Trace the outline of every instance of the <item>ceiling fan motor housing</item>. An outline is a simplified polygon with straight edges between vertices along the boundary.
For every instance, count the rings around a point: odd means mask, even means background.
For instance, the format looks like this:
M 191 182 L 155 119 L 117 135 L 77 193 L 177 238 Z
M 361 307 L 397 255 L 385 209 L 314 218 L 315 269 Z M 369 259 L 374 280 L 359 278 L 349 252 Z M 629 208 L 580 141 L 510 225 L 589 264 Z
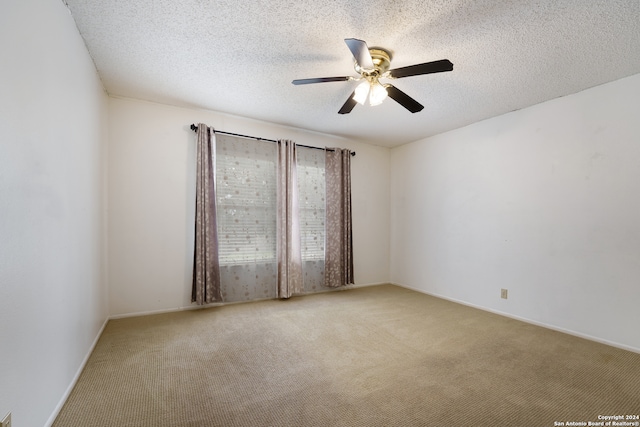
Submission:
M 366 77 L 366 76 L 371 75 L 379 76 L 388 71 L 392 57 L 391 53 L 387 50 L 382 48 L 377 47 L 368 48 L 374 65 L 374 69 L 366 69 L 362 67 L 355 61 L 354 67 L 355 71 L 359 74 Z

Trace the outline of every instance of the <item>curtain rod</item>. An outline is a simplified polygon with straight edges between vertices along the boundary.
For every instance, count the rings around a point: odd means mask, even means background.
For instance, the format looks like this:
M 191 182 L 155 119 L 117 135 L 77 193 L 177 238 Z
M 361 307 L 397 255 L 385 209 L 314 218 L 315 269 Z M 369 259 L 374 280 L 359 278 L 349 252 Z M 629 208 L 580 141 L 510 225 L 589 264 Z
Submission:
M 278 141 L 274 140 L 251 136 L 222 131 L 216 130 L 214 128 L 214 133 L 217 133 L 226 135 L 239 137 L 259 140 L 261 141 L 265 141 L 277 143 Z M 324 148 L 317 147 L 304 145 L 300 144 L 295 144 L 302 147 L 314 149 L 325 150 Z M 192 131 L 197 131 L 198 126 L 192 123 L 190 127 Z M 351 157 L 356 155 L 355 151 L 351 151 Z M 335 150 L 329 149 L 325 149 L 328 151 L 333 151 Z

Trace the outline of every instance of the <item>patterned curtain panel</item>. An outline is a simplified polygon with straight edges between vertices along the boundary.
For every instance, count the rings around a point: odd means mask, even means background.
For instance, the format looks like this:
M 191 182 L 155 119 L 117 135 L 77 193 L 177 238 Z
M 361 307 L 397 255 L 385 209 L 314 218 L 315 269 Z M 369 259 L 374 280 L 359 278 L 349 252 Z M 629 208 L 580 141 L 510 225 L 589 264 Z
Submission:
M 220 268 L 222 296 L 225 302 L 232 302 L 276 298 L 276 170 L 277 148 L 274 143 L 224 135 L 217 135 L 217 200 Z
M 325 263 L 325 287 L 337 287 L 354 283 L 353 263 L 352 228 L 351 199 L 351 180 L 350 171 L 351 151 L 345 149 L 333 148 L 332 151 L 326 150 L 326 240 Z
M 294 294 L 302 292 L 302 267 L 301 244 L 297 171 L 296 164 L 296 145 L 291 141 L 279 140 L 277 144 L 278 155 L 277 160 L 277 199 L 276 230 L 277 294 L 277 298 L 288 298 Z
M 325 263 L 325 216 L 326 195 L 325 172 L 325 151 L 297 146 L 297 171 L 299 194 L 301 240 L 302 247 L 303 277 L 303 293 L 310 293 L 329 290 L 325 285 L 324 275 Z
M 220 275 L 218 259 L 218 242 L 216 218 L 215 191 L 216 174 L 215 169 L 215 136 L 212 129 L 203 124 L 198 124 L 197 136 L 196 197 L 195 222 L 194 257 L 194 266 L 192 288 L 192 301 L 200 305 L 222 300 L 220 285 Z

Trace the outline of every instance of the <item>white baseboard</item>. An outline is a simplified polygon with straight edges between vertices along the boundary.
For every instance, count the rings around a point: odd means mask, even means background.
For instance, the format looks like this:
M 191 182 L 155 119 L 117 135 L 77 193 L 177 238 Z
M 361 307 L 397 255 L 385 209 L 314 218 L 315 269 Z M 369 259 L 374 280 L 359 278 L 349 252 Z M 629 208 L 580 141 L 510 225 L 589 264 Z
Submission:
M 374 286 L 387 285 L 391 284 L 389 283 L 391 282 L 378 282 L 374 283 L 362 284 L 350 285 L 351 288 L 357 288 Z
M 107 318 L 103 323 L 89 349 L 79 367 L 74 377 L 51 415 L 45 424 L 45 427 L 50 427 L 53 423 L 57 417 L 72 391 L 75 386 L 98 342 L 110 318 Z
M 196 310 L 221 306 L 251 302 L 261 301 L 275 299 L 273 298 L 261 298 L 248 301 L 223 302 L 207 304 L 199 306 L 187 306 L 162 309 L 148 311 L 134 312 L 114 315 L 110 315 L 109 319 L 121 319 L 126 318 L 160 314 L 183 311 Z M 351 289 L 388 284 L 391 282 L 382 282 L 378 283 L 361 284 L 353 285 L 349 285 L 333 289 L 304 294 L 300 295 L 311 295 L 315 293 L 329 292 L 342 291 Z
M 640 348 L 637 348 L 586 334 L 567 329 L 553 325 L 522 317 L 497 310 L 481 306 L 461 300 L 426 291 L 410 286 L 398 283 L 392 282 L 390 283 L 394 285 L 421 293 L 456 303 L 492 313 L 517 320 L 537 326 L 585 339 L 640 354 Z
M 126 313 L 122 314 L 112 315 L 108 318 L 111 320 L 119 319 L 152 315 L 183 311 L 200 309 L 223 305 L 223 303 L 215 303 L 199 306 L 192 306 L 171 308 L 146 311 Z

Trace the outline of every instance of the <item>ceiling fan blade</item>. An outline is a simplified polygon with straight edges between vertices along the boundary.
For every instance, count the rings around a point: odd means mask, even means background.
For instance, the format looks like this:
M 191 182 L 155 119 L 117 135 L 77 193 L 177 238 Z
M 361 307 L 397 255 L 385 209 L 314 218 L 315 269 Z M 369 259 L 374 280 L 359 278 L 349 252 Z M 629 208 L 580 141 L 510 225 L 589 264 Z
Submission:
M 388 71 L 388 76 L 395 78 L 399 78 L 434 73 L 444 72 L 453 70 L 453 64 L 447 59 L 440 60 L 393 69 Z
M 425 107 L 419 103 L 405 93 L 398 89 L 394 86 L 386 83 L 385 87 L 387 91 L 388 96 L 393 99 L 404 107 L 411 112 L 415 113 L 420 111 Z
M 356 61 L 362 68 L 371 70 L 375 68 L 369 49 L 367 45 L 364 41 L 357 39 L 351 38 L 347 38 L 345 42 L 352 53 Z
M 317 78 L 299 79 L 291 81 L 295 85 L 300 85 L 318 83 L 327 82 L 348 81 L 352 78 L 344 75 L 340 77 L 331 77 Z
M 355 90 L 349 97 L 342 107 L 341 108 L 338 113 L 341 114 L 347 114 L 351 112 L 357 103 L 353 98 L 355 94 Z

